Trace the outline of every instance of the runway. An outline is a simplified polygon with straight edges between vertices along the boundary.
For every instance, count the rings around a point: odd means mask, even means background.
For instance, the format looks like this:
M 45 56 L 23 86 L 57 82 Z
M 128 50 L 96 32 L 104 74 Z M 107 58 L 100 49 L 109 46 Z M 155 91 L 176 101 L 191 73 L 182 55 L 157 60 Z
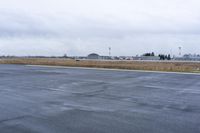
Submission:
M 94 69 L 43 67 L 16 65 L 0 65 L 0 133 L 88 133 L 196 133 L 200 132 L 200 75 L 171 73 L 162 73 L 135 71 L 126 71 L 100 70 Z

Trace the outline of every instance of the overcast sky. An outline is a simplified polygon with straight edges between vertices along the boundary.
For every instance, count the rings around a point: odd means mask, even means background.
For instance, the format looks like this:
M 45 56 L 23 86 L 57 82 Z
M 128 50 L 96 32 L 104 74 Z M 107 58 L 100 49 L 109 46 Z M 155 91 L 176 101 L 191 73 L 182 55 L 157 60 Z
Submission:
M 200 53 L 200 0 L 0 0 L 0 55 L 63 55 L 66 53 L 71 56 L 76 55 L 86 55 L 93 52 L 103 55 L 108 55 L 108 47 L 112 47 L 112 55 L 135 55 L 153 51 L 157 53 L 169 53 L 177 55 L 178 53 L 178 47 L 182 47 L 184 53 Z

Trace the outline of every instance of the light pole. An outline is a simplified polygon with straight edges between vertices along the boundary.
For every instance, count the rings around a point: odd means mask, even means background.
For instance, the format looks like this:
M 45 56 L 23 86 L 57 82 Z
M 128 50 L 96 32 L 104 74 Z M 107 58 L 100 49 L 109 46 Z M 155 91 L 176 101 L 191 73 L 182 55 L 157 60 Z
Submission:
M 111 56 L 111 47 L 109 47 L 109 56 Z
M 178 47 L 179 49 L 179 55 L 181 58 L 182 52 L 182 47 Z

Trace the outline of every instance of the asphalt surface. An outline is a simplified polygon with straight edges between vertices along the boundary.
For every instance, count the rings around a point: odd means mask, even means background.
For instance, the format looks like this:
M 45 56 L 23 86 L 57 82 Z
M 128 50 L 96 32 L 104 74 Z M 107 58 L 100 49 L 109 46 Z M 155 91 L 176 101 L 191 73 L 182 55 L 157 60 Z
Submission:
M 200 75 L 194 75 L 158 73 L 134 72 L 110 71 L 96 70 L 72 69 L 32 67 L 16 65 L 0 65 L 0 133 L 200 133 Z

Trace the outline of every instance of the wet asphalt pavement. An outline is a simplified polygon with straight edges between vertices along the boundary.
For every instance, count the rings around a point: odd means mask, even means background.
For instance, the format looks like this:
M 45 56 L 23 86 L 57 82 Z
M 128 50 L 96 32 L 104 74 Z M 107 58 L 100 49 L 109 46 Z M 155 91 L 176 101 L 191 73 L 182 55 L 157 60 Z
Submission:
M 156 73 L 111 71 L 74 69 L 32 67 L 16 65 L 0 65 L 0 133 L 200 133 L 200 75 L 171 74 L 161 73 Z

